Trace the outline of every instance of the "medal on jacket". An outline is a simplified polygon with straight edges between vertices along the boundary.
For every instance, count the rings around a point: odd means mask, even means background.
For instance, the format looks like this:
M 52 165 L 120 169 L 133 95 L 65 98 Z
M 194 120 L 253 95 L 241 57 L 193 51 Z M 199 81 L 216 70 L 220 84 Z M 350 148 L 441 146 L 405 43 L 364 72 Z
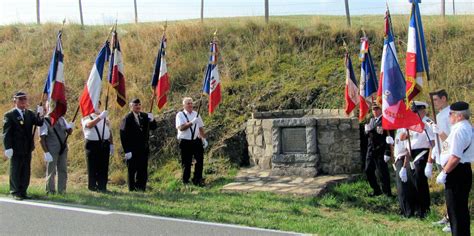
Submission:
M 17 118 L 19 121 L 20 125 L 24 125 L 24 121 L 22 117 L 20 116 L 17 117 Z

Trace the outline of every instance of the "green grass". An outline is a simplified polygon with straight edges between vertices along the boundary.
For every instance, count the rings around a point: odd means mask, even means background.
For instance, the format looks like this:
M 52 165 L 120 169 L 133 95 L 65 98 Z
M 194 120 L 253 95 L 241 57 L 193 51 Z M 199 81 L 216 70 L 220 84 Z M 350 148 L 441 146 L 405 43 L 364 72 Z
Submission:
M 110 186 L 111 193 L 104 194 L 86 191 L 84 186 L 70 186 L 67 194 L 47 196 L 41 186 L 37 185 L 30 187 L 29 193 L 37 199 L 41 200 L 84 205 L 95 208 L 124 211 L 195 220 L 243 225 L 271 229 L 328 235 L 405 235 L 409 234 L 418 235 L 443 235 L 441 228 L 432 226 L 431 222 L 439 220 L 443 207 L 440 187 L 432 189 L 432 196 L 434 200 L 431 212 L 426 219 L 422 220 L 415 218 L 406 219 L 398 215 L 398 207 L 396 199 L 383 196 L 373 198 L 367 197 L 369 187 L 364 179 L 358 179 L 352 183 L 346 183 L 335 186 L 327 193 L 321 197 L 306 197 L 265 193 L 228 193 L 220 192 L 220 187 L 231 181 L 230 177 L 215 181 L 203 188 L 192 186 L 184 186 L 179 182 L 170 182 L 167 189 L 142 193 L 128 193 L 123 186 Z M 0 193 L 6 194 L 9 188 L 3 183 L 0 187 Z

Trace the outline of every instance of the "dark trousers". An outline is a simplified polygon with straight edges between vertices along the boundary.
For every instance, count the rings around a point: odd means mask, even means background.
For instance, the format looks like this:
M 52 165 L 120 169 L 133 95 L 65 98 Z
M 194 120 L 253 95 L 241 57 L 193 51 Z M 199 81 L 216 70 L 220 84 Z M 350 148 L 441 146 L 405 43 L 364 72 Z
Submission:
M 30 181 L 31 159 L 31 152 L 30 154 L 18 155 L 14 154 L 10 161 L 10 194 L 18 196 L 26 196 L 27 189 L 29 185 Z
M 420 217 L 424 218 L 430 209 L 430 195 L 428 181 L 427 177 L 425 175 L 424 171 L 427 161 L 429 152 L 426 152 L 421 158 L 414 162 L 415 168 L 413 171 L 413 183 L 415 187 L 416 192 L 415 197 L 417 210 Z M 427 149 L 415 149 L 411 151 L 412 158 L 416 158 L 418 154 L 425 150 L 430 151 Z
M 87 159 L 88 183 L 88 189 L 92 191 L 106 191 L 107 189 L 108 174 L 109 158 L 110 148 L 110 144 L 108 140 L 103 142 L 101 141 L 94 141 L 86 140 L 85 145 L 86 155 Z
M 129 191 L 135 191 L 137 190 L 142 191 L 146 191 L 146 185 L 148 177 L 147 169 L 148 167 L 148 153 L 140 152 L 132 152 L 132 158 L 129 160 L 127 160 L 128 174 Z
M 387 164 L 383 159 L 383 150 L 379 151 L 374 151 L 368 150 L 366 157 L 366 162 L 365 171 L 369 184 L 375 193 L 377 194 L 381 193 L 380 187 L 377 182 L 377 178 L 375 172 L 377 169 L 380 175 L 382 186 L 382 191 L 387 195 L 391 195 L 390 180 L 389 172 Z
M 198 183 L 202 181 L 203 161 L 203 154 L 204 150 L 203 149 L 202 142 L 200 139 L 190 140 L 186 140 L 182 139 L 179 145 L 181 152 L 181 163 L 183 171 L 183 175 L 182 177 L 183 183 L 189 183 L 189 180 L 191 172 L 191 168 L 193 157 L 196 161 L 195 166 L 193 180 L 192 178 L 193 183 Z
M 448 210 L 448 214 L 452 233 L 452 235 L 470 235 L 470 214 L 468 206 L 469 193 L 472 185 L 472 172 L 470 163 L 465 163 L 463 164 L 459 163 L 447 176 L 445 187 L 445 196 Z
M 398 199 L 400 210 L 401 215 L 406 217 L 410 217 L 414 216 L 415 212 L 415 188 L 413 184 L 412 173 L 410 166 L 407 168 L 407 172 L 408 182 L 402 182 L 400 178 L 399 173 L 402 167 L 404 162 L 404 158 L 400 158 L 395 162 L 396 168 L 396 183 L 397 187 Z

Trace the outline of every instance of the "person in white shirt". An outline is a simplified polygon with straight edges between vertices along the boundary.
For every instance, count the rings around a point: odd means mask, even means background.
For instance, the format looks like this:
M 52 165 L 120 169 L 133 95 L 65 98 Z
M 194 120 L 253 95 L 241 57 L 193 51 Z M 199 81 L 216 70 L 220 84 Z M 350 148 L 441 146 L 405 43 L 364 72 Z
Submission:
M 112 134 L 110 131 L 108 122 L 106 119 L 108 112 L 105 110 L 100 113 L 97 111 L 85 117 L 83 117 L 81 122 L 85 139 L 85 143 L 88 177 L 88 189 L 92 191 L 106 192 L 107 190 L 109 156 L 113 154 L 113 143 Z
M 430 148 L 434 145 L 435 136 L 428 124 L 433 122 L 426 116 L 426 109 L 428 105 L 424 102 L 414 101 L 415 111 L 418 113 L 425 125 L 424 131 L 420 133 L 411 131 L 409 136 L 411 147 L 410 153 L 414 167 L 413 172 L 413 179 L 416 192 L 415 194 L 416 198 L 416 214 L 421 218 L 425 217 L 430 208 L 430 197 L 428 181 L 424 171 L 428 160 Z
M 450 109 L 448 101 L 448 96 L 447 92 L 443 89 L 430 93 L 432 97 L 433 104 L 438 113 L 436 116 L 436 124 L 432 123 L 431 127 L 433 131 L 436 135 L 435 141 L 435 145 L 432 150 L 430 157 L 427 164 L 425 168 L 425 174 L 428 179 L 432 177 L 433 162 L 437 163 L 438 169 L 441 169 L 440 156 L 441 147 L 440 143 L 444 141 L 450 133 L 451 125 L 449 121 L 449 115 Z M 448 216 L 446 211 L 442 219 L 436 222 L 433 222 L 434 225 L 438 225 L 445 226 L 443 229 L 444 232 L 451 232 L 449 224 Z
M 412 174 L 411 168 L 408 167 L 408 158 L 409 154 L 408 149 L 408 143 L 405 136 L 405 140 L 401 140 L 403 135 L 407 136 L 406 135 L 406 129 L 397 129 L 394 141 L 392 137 L 387 136 L 386 140 L 387 144 L 394 144 L 393 155 L 395 159 L 394 163 L 394 167 L 396 172 L 396 181 L 398 197 L 400 212 L 400 214 L 406 217 L 410 217 L 414 216 L 415 212 L 415 188 L 413 183 Z
M 473 129 L 471 123 L 469 122 L 470 118 L 469 104 L 461 101 L 451 104 L 449 118 L 452 125 L 450 134 L 442 144 L 442 149 L 440 157 L 441 164 L 443 169 L 437 177 L 437 183 L 445 184 L 445 195 L 449 218 L 451 229 L 453 235 L 470 235 L 470 213 L 468 205 L 469 199 L 469 194 L 472 184 L 472 177 L 471 162 L 473 162 L 474 156 L 472 147 L 473 143 Z
M 189 97 L 185 97 L 183 100 L 183 105 L 184 109 L 176 114 L 176 121 L 177 137 L 179 141 L 179 145 L 181 152 L 181 163 L 183 171 L 182 182 L 188 185 L 191 172 L 191 168 L 193 157 L 196 161 L 192 183 L 201 187 L 204 183 L 202 177 L 204 148 L 206 148 L 208 144 L 206 138 L 203 121 L 196 111 L 193 111 L 193 100 Z

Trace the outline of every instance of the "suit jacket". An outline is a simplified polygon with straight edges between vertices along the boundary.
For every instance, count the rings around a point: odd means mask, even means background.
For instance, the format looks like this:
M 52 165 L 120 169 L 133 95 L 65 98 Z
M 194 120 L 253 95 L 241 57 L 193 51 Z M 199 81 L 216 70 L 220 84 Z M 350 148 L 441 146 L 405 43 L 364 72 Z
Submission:
M 150 123 L 147 113 L 140 112 L 138 118 L 139 116 L 140 125 L 138 125 L 132 111 L 123 118 L 120 128 L 120 136 L 123 149 L 125 153 L 131 152 L 148 154 L 149 150 L 149 144 L 148 146 L 149 136 L 149 131 L 157 128 L 157 122 L 153 120 Z
M 3 142 L 5 150 L 12 148 L 14 152 L 14 155 L 23 155 L 30 154 L 34 148 L 33 129 L 34 124 L 39 127 L 43 125 L 44 119 L 40 117 L 31 110 L 26 109 L 23 118 L 18 110 L 13 109 L 4 114 L 3 134 L 4 138 Z
M 369 122 L 369 124 L 374 124 L 373 126 L 374 128 L 369 131 L 367 135 L 368 137 L 368 149 L 369 155 L 382 155 L 385 153 L 386 155 L 390 155 L 390 147 L 386 142 L 387 132 L 385 129 L 382 134 L 377 133 L 377 127 L 382 127 L 382 118 L 381 116 L 378 120 L 375 118 L 371 118 Z M 388 132 L 392 137 L 394 136 L 392 131 Z

